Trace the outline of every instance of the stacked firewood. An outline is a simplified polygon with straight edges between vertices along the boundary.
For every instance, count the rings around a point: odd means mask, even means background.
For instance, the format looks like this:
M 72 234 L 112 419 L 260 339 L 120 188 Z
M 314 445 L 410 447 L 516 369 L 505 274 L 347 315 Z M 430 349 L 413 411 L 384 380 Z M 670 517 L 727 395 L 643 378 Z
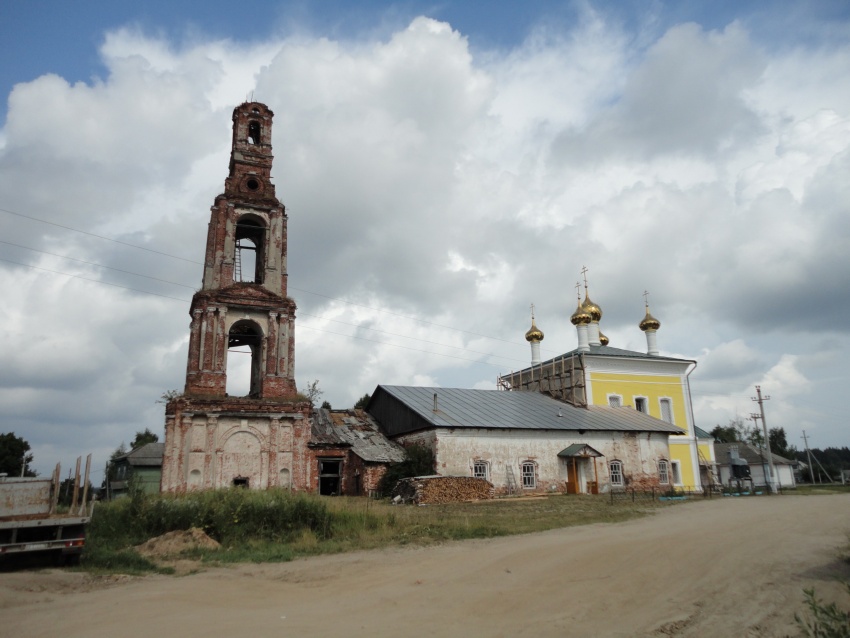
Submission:
M 399 502 L 411 502 L 415 504 L 437 504 L 492 499 L 494 495 L 494 486 L 486 480 L 481 478 L 448 476 L 427 476 L 402 479 L 397 483 L 393 491 L 394 501 Z

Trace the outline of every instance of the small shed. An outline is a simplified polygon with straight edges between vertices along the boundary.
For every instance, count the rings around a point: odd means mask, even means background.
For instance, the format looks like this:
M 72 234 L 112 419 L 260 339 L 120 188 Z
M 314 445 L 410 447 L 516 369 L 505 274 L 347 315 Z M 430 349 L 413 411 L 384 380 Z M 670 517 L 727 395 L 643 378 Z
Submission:
M 109 485 L 109 496 L 113 498 L 126 495 L 129 490 L 131 480 L 136 482 L 140 489 L 146 493 L 151 494 L 159 493 L 162 470 L 164 443 L 155 442 L 143 445 L 121 456 L 115 458 L 112 462 L 112 479 Z

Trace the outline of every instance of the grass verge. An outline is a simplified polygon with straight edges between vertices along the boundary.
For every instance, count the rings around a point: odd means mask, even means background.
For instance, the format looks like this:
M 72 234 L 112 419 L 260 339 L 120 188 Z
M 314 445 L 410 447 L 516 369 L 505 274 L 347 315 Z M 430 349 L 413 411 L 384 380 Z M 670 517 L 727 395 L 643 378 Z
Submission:
M 619 502 L 613 505 L 606 496 L 551 496 L 426 506 L 394 506 L 387 502 L 353 497 L 326 497 L 278 490 L 260 491 L 232 489 L 179 495 L 147 495 L 136 493 L 127 498 L 100 505 L 95 509 L 82 561 L 83 569 L 127 573 L 162 570 L 157 564 L 140 556 L 132 547 L 169 531 L 200 528 L 222 545 L 220 550 L 192 549 L 179 557 L 215 563 L 258 562 L 279 562 L 305 556 L 410 544 L 425 545 L 452 540 L 505 536 L 594 523 L 616 523 L 643 516 L 657 509 L 674 506 L 671 502 Z

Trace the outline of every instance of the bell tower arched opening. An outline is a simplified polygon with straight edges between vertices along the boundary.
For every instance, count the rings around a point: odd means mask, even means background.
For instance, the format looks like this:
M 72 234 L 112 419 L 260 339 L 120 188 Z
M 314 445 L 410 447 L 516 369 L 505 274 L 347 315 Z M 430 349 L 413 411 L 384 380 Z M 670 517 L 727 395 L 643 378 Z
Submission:
M 266 263 L 266 227 L 263 220 L 252 215 L 244 215 L 238 219 L 236 226 L 235 239 L 234 272 L 234 282 L 262 284 Z
M 228 339 L 226 380 L 227 395 L 234 396 L 259 397 L 261 391 L 263 342 L 263 335 L 262 330 L 256 322 L 242 319 L 233 324 L 228 334 Z

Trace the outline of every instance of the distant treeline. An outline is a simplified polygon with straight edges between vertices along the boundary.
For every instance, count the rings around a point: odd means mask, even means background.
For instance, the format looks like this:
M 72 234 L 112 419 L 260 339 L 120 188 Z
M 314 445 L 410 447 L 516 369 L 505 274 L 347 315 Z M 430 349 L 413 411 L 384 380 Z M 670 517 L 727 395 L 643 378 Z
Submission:
M 839 448 L 829 447 L 822 450 L 818 448 L 811 448 L 810 450 L 815 471 L 823 473 L 824 470 L 833 479 L 837 478 L 841 470 L 850 470 L 850 448 L 846 447 Z M 795 450 L 795 459 L 808 465 L 809 461 L 805 450 Z M 804 473 L 804 480 L 810 478 Z M 823 465 L 823 470 L 819 467 Z

